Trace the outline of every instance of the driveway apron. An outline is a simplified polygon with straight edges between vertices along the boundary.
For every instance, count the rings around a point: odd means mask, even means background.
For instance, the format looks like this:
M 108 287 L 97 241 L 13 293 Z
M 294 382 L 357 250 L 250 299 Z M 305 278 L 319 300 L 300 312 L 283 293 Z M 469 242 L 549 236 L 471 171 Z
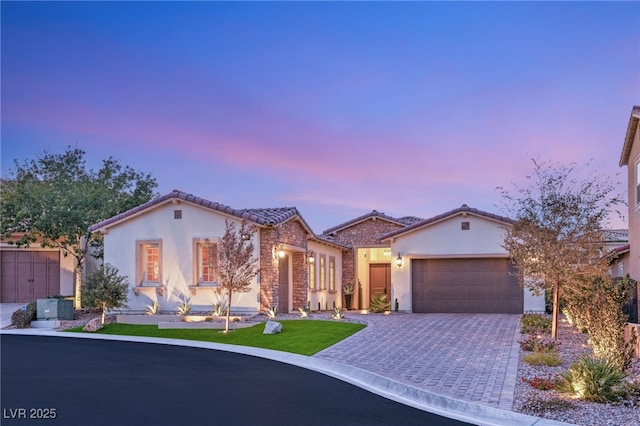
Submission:
M 518 315 L 500 314 L 404 314 L 400 313 L 388 316 L 377 314 L 369 315 L 347 314 L 351 318 L 364 321 L 369 325 L 364 330 L 318 353 L 313 356 L 355 366 L 415 387 L 469 401 L 507 410 L 512 409 L 518 362 Z

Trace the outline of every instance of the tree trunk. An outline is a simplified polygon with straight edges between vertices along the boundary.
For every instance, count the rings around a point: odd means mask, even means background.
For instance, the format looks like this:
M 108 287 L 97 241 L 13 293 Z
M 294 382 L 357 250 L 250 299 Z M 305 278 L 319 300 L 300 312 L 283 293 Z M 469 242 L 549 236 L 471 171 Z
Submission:
M 230 317 L 231 307 L 232 293 L 233 292 L 229 291 L 227 313 L 226 318 L 225 333 L 229 333 Z
M 74 301 L 74 309 L 81 309 L 81 297 L 82 275 L 83 266 L 82 262 L 78 261 L 75 266 L 74 277 L 75 284 L 74 287 L 75 296 Z
M 554 340 L 558 338 L 558 330 L 559 308 L 559 285 L 557 282 L 554 284 L 553 295 L 553 306 L 552 321 L 552 325 L 551 336 Z
M 105 323 L 106 309 L 106 303 L 103 303 L 102 310 L 102 319 L 101 317 L 102 325 L 106 324 Z

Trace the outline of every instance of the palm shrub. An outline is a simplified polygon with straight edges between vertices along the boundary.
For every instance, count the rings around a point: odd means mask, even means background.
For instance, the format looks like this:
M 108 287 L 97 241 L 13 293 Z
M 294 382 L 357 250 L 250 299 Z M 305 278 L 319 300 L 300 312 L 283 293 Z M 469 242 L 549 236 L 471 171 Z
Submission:
M 376 295 L 372 296 L 370 303 L 369 310 L 375 313 L 380 313 L 386 311 L 390 309 L 390 302 L 388 299 L 387 295 L 383 294 L 384 295 Z
M 622 392 L 621 386 L 626 374 L 620 371 L 615 361 L 608 359 L 599 359 L 587 357 L 583 357 L 579 362 L 572 364 L 568 371 L 561 374 L 562 380 L 557 384 L 556 389 L 558 392 L 567 394 L 575 398 L 596 402 L 616 401 Z

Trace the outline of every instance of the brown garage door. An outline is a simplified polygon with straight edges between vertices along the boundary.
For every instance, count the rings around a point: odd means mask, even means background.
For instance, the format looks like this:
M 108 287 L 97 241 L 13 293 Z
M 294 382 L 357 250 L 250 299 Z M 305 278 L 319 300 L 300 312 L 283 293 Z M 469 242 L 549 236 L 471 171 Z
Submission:
M 498 258 L 466 258 L 462 259 L 412 259 L 412 304 L 413 312 L 432 313 L 523 313 L 523 291 L 520 287 L 513 273 L 515 269 L 508 259 Z
M 9 303 L 28 303 L 37 299 L 60 294 L 60 263 L 59 252 L 53 251 L 34 251 L 2 250 L 0 254 L 0 302 Z

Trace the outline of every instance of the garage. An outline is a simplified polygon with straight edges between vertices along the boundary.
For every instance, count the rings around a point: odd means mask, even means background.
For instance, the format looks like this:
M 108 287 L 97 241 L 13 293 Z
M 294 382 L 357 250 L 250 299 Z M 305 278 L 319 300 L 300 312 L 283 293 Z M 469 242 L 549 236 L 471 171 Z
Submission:
M 28 303 L 37 299 L 60 294 L 60 255 L 59 251 L 17 250 L 1 250 L 0 255 L 0 303 Z
M 437 259 L 415 259 L 411 260 L 412 311 L 416 313 L 501 313 L 518 314 L 523 312 L 524 294 L 514 274 L 515 268 L 507 258 L 441 258 Z

